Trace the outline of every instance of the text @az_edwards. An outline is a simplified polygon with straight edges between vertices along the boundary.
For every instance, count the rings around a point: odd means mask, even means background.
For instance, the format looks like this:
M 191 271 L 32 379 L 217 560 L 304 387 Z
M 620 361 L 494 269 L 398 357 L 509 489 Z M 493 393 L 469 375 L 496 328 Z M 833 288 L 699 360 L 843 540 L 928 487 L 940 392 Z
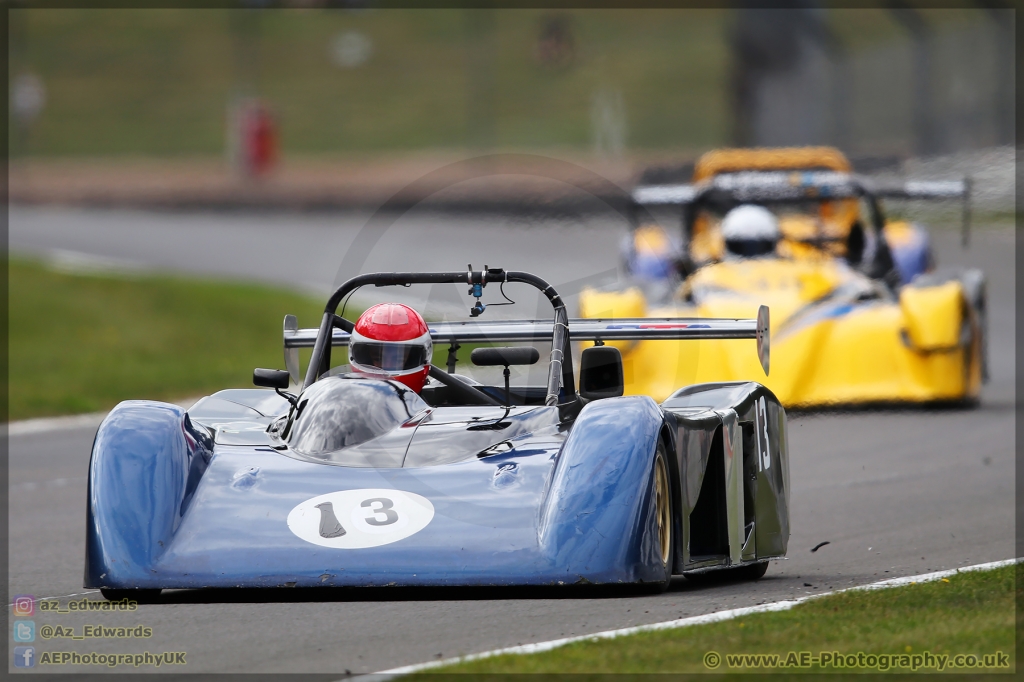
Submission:
M 967 654 L 933 654 L 927 651 L 917 654 L 868 654 L 864 652 L 845 654 L 835 651 L 814 653 L 809 651 L 791 652 L 784 654 L 724 654 L 724 661 L 728 669 L 796 669 L 817 667 L 836 669 L 872 669 L 880 671 L 903 670 L 932 670 L 941 671 L 950 669 L 1005 670 L 1010 668 L 1010 656 L 1002 651 L 983 655 Z M 703 656 L 704 667 L 717 670 L 723 662 L 723 656 L 717 652 L 710 651 Z
M 72 639 L 76 640 L 91 639 L 132 639 L 151 638 L 153 633 L 152 627 L 141 625 L 122 627 L 108 626 L 96 624 L 83 626 L 78 633 L 73 626 L 47 624 L 39 627 L 39 634 L 42 639 Z
M 78 600 L 69 600 L 63 609 L 58 599 L 39 599 L 38 606 L 39 612 L 44 612 L 64 614 L 86 612 L 108 612 L 131 611 L 137 610 L 138 605 L 136 601 L 125 598 L 113 601 L 103 600 L 93 600 L 85 598 Z
M 123 654 L 90 652 L 91 653 L 65 652 L 42 652 L 39 657 L 38 665 L 96 665 L 109 667 L 128 666 L 139 667 L 143 666 L 160 667 L 164 665 L 186 665 L 186 652 L 163 652 L 154 654 L 147 651 L 143 653 L 127 653 Z

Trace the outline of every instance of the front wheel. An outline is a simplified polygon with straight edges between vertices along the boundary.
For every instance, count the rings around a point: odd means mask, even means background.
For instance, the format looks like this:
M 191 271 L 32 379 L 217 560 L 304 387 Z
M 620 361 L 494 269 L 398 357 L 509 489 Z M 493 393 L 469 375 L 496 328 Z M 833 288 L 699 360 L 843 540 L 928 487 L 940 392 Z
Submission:
M 651 591 L 659 593 L 667 590 L 671 583 L 674 552 L 674 542 L 671 485 L 668 463 L 664 445 L 659 441 L 654 464 L 652 495 L 654 499 L 655 526 L 657 543 L 657 551 L 663 573 L 663 579 L 651 584 Z

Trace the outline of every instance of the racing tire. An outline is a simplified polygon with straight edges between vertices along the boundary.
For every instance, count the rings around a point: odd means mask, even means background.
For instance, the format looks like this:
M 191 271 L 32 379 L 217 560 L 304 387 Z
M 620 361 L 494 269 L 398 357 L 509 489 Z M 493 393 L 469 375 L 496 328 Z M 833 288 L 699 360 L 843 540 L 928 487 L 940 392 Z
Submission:
M 670 465 L 663 442 L 659 439 L 654 462 L 651 493 L 654 499 L 655 522 L 658 536 L 658 547 L 662 564 L 663 579 L 645 584 L 645 591 L 656 594 L 665 592 L 671 584 L 675 544 L 672 480 Z
M 119 601 L 126 599 L 140 603 L 150 603 L 156 600 L 161 593 L 161 589 L 119 589 L 101 588 L 100 592 L 105 599 L 109 601 Z
M 981 368 L 982 383 L 987 384 L 990 379 L 989 342 L 988 328 L 987 297 L 986 286 L 984 280 L 982 280 L 979 290 L 972 301 L 979 319 Z

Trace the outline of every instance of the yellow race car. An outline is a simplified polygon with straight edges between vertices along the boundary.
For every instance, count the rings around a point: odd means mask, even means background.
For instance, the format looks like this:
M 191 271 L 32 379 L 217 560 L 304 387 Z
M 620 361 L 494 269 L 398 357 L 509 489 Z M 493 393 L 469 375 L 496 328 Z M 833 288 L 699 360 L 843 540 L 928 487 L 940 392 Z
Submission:
M 678 243 L 648 218 L 629 236 L 631 246 L 624 256 L 631 278 L 626 285 L 580 292 L 581 318 L 752 317 L 762 304 L 770 307 L 771 368 L 768 378 L 755 358 L 733 340 L 707 340 L 691 343 L 613 342 L 623 354 L 626 393 L 647 394 L 661 401 L 683 383 L 756 380 L 770 388 L 785 406 L 805 407 L 875 403 L 977 402 L 985 372 L 985 279 L 980 270 L 935 270 L 927 263 L 905 281 L 884 231 L 887 225 L 878 197 L 966 199 L 969 189 L 967 182 L 907 183 L 882 187 L 844 171 L 822 169 L 801 171 L 753 170 L 719 173 L 693 185 L 641 187 L 633 194 L 639 213 L 652 204 L 683 206 L 683 243 Z M 739 205 L 756 205 L 774 214 L 782 234 L 770 253 L 747 259 L 709 250 L 699 262 L 694 242 L 700 225 L 712 236 L 725 213 Z M 820 219 L 826 205 L 831 213 L 839 207 L 854 208 L 846 231 L 826 232 Z M 789 217 L 812 223 L 816 229 L 800 236 L 784 227 Z
M 801 173 L 829 171 L 844 175 L 852 172 L 851 162 L 837 148 L 819 147 L 756 148 L 716 149 L 702 155 L 694 165 L 691 185 L 659 185 L 639 187 L 635 192 L 634 208 L 662 204 L 683 205 L 683 221 L 686 228 L 686 246 L 681 258 L 687 271 L 722 259 L 724 246 L 720 230 L 720 214 L 704 210 L 688 221 L 687 200 L 697 186 L 721 176 L 723 180 L 742 178 L 745 172 L 791 171 L 790 182 L 797 182 Z M 858 256 L 848 252 L 850 247 L 861 248 L 864 238 L 865 208 L 857 197 L 822 197 L 820 201 L 791 204 L 780 208 L 779 222 L 782 235 L 777 251 L 781 257 L 816 259 L 824 255 L 842 258 Z M 922 226 L 903 220 L 884 219 L 880 234 L 884 240 L 882 257 L 892 259 L 893 271 L 887 261 L 877 264 L 897 285 L 933 268 L 934 260 L 927 230 Z M 965 228 L 969 223 L 969 181 L 955 183 L 935 182 L 877 185 L 873 187 L 874 198 L 964 198 Z M 634 214 L 636 246 L 624 243 L 624 251 L 639 250 L 631 255 L 637 258 L 640 271 L 644 269 L 644 250 L 666 250 L 659 242 L 665 239 L 656 223 L 639 211 Z

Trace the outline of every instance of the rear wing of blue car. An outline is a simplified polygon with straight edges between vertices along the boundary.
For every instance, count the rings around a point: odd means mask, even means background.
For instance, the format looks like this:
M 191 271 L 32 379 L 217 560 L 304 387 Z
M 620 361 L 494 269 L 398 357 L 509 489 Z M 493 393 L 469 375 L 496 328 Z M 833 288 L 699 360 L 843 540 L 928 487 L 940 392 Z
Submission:
M 769 371 L 769 308 L 761 305 L 756 319 L 662 318 L 568 319 L 568 336 L 571 341 L 672 340 L 735 339 L 756 339 L 758 358 L 766 375 Z M 513 320 L 475 321 L 460 322 L 433 322 L 427 324 L 434 344 L 525 343 L 552 341 L 553 321 Z M 295 315 L 286 315 L 284 321 L 284 348 L 286 367 L 295 382 L 299 381 L 299 349 L 314 347 L 319 330 L 315 328 L 299 329 Z M 342 329 L 333 329 L 331 346 L 348 346 L 350 334 Z
M 943 200 L 960 200 L 962 204 L 962 240 L 965 246 L 969 240 L 972 183 L 969 177 L 948 181 L 908 180 L 885 181 L 835 171 L 743 171 L 732 173 L 723 173 L 699 184 L 673 184 L 638 186 L 630 193 L 634 206 L 687 206 L 724 195 L 737 202 L 769 203 L 808 200 L 826 201 L 830 200 L 863 197 L 873 200 L 886 199 L 936 201 Z

